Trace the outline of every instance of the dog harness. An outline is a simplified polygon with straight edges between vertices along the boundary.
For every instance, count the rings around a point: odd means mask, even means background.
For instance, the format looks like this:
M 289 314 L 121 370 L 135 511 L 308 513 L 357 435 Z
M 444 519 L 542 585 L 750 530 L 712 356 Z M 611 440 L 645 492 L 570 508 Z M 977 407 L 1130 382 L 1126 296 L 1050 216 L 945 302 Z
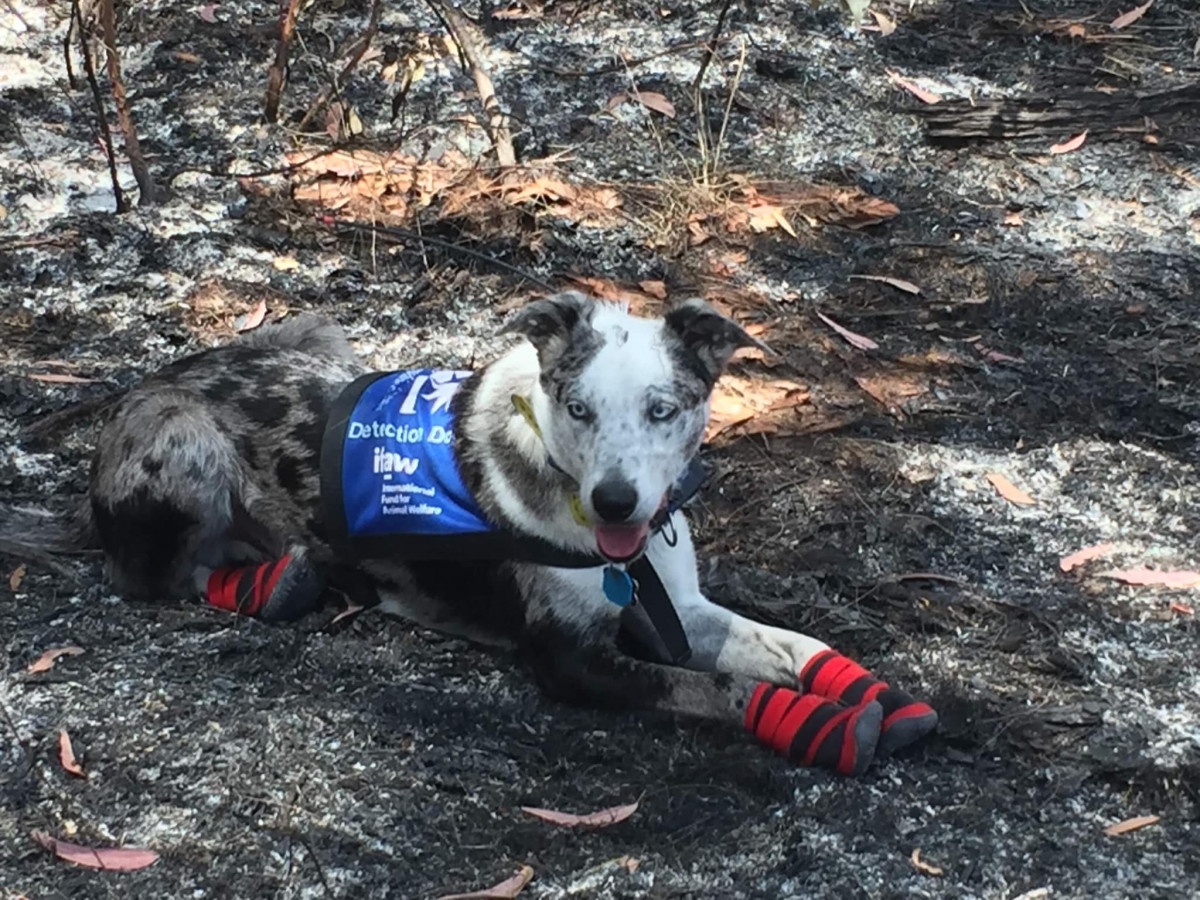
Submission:
M 691 655 L 686 636 L 664 587 L 645 555 L 626 566 L 614 565 L 602 556 L 567 551 L 535 536 L 514 533 L 489 520 L 463 480 L 454 453 L 455 395 L 471 371 L 419 369 L 370 373 L 355 380 L 333 402 L 324 433 L 320 466 L 322 511 L 331 544 L 346 557 L 420 561 L 513 560 L 566 568 L 604 567 L 603 584 L 606 597 L 620 607 L 642 606 L 669 659 L 679 665 Z M 668 496 L 668 506 L 652 526 L 674 539 L 671 515 L 698 491 L 705 477 L 702 467 L 694 460 Z M 541 434 L 527 402 L 516 396 L 512 401 L 537 434 Z M 577 522 L 584 514 L 577 493 L 567 497 Z

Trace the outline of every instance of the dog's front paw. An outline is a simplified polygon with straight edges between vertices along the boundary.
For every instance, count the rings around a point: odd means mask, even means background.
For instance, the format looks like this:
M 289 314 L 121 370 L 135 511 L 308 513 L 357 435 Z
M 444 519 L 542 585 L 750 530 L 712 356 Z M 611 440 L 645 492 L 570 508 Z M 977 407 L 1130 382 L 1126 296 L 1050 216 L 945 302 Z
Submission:
M 937 713 L 927 704 L 877 678 L 861 666 L 830 648 L 812 657 L 798 677 L 803 689 L 829 699 L 849 704 L 877 701 L 882 708 L 883 716 L 878 744 L 875 751 L 876 759 L 885 759 L 901 748 L 916 742 L 934 730 L 938 721 Z
M 757 686 L 748 705 L 745 724 L 754 735 L 796 764 L 828 768 L 844 775 L 861 775 L 876 755 L 884 711 L 879 702 L 869 701 L 850 707 L 815 694 L 805 694 L 763 682 Z

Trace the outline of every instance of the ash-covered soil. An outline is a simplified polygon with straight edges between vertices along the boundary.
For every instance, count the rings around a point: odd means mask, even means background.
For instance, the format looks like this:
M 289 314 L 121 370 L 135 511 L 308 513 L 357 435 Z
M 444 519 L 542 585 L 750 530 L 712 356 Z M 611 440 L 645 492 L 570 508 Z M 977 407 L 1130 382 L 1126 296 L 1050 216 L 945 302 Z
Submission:
M 796 233 L 718 234 L 701 247 L 652 239 L 656 220 L 630 200 L 624 225 L 594 229 L 530 213 L 494 225 L 424 218 L 424 233 L 473 248 L 557 286 L 570 276 L 663 281 L 671 297 L 710 293 L 762 327 L 776 357 L 738 363 L 737 375 L 797 381 L 809 392 L 807 433 L 740 436 L 705 451 L 714 477 L 693 512 L 711 595 L 759 619 L 815 633 L 936 705 L 943 724 L 928 745 L 852 781 L 789 766 L 736 730 L 666 718 L 572 709 L 542 699 L 515 658 L 368 613 L 331 625 L 335 609 L 293 627 L 268 627 L 187 604 L 132 605 L 105 591 L 93 559 L 59 570 L 30 559 L 4 558 L 0 583 L 0 897 L 426 897 L 487 886 L 530 864 L 530 898 L 1179 898 L 1200 896 L 1200 635 L 1197 591 L 1125 586 L 1101 574 L 1111 568 L 1200 569 L 1200 124 L 1190 115 L 1093 136 L 1076 152 L 1050 156 L 1048 146 L 1073 136 L 931 145 L 914 98 L 888 80 L 889 69 L 947 96 L 980 100 L 1196 88 L 1200 9 L 1185 0 L 1161 0 L 1119 37 L 1105 25 L 1136 2 L 995 0 L 876 3 L 899 24 L 894 34 L 846 31 L 837 9 L 784 2 L 735 4 L 702 87 L 717 131 L 734 82 L 722 155 L 728 173 L 855 187 L 898 204 L 899 216 L 858 231 L 795 220 Z M 6 499 L 65 508 L 85 489 L 88 454 L 107 400 L 168 360 L 221 339 L 262 299 L 271 317 L 315 309 L 339 319 L 378 366 L 475 364 L 499 351 L 498 324 L 534 287 L 512 273 L 437 245 L 346 239 L 285 198 L 233 177 L 282 168 L 285 150 L 328 146 L 321 116 L 304 136 L 294 127 L 368 17 L 363 0 L 313 4 L 302 12 L 280 126 L 261 121 L 276 4 L 136 2 L 121 9 L 120 46 L 143 147 L 168 202 L 117 216 L 87 90 L 68 90 L 61 54 L 66 4 L 0 3 L 0 490 Z M 495 18 L 478 39 L 525 160 L 561 153 L 565 173 L 622 187 L 686 182 L 700 163 L 692 88 L 720 3 L 547 3 L 530 19 Z M 364 126 L 351 146 L 487 157 L 477 99 L 424 5 L 387 3 L 376 42 L 343 91 Z M 96 872 L 56 860 L 29 837 L 35 828 L 85 845 L 153 847 L 163 858 L 140 873 Z M 522 804 L 581 812 L 638 800 L 637 814 L 608 830 L 571 832 L 522 817 Z M 394 120 L 390 59 L 418 59 L 423 70 Z M 609 99 L 634 87 L 670 98 L 675 119 Z M 1113 555 L 1064 575 L 1058 558 L 1106 540 Z M 1019 507 L 997 496 L 986 475 L 1000 472 L 1037 500 Z M 86 777 L 64 773 L 56 757 L 58 731 L 68 730 Z M 82 646 L 43 675 L 25 669 L 46 647 Z M 818 311 L 881 345 L 855 350 L 816 317 Z M 1106 824 L 1154 813 L 1158 825 L 1108 838 Z M 849 277 L 866 273 L 916 282 L 920 295 Z M 921 873 L 909 859 L 915 849 L 943 875 Z M 90 379 L 66 384 L 34 379 L 39 373 Z

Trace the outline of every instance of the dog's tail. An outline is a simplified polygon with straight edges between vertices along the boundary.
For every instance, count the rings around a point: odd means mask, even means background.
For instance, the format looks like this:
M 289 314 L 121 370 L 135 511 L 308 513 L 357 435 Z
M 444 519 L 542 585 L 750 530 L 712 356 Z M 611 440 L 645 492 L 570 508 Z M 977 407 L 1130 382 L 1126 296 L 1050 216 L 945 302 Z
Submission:
M 68 511 L 59 513 L 33 507 L 0 505 L 0 554 L 19 559 L 39 561 L 61 572 L 72 572 L 59 557 L 81 554 L 100 547 L 90 503 L 84 500 Z

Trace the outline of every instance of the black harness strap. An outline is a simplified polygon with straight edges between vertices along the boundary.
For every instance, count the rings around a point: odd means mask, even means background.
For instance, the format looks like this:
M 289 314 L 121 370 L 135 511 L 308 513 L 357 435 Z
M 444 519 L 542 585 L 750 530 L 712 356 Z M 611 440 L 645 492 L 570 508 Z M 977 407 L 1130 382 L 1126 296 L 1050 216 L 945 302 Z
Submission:
M 645 555 L 629 566 L 629 573 L 636 583 L 635 599 L 644 610 L 663 644 L 670 662 L 675 665 L 683 665 L 691 658 L 691 648 L 679 617 L 661 580 Z

